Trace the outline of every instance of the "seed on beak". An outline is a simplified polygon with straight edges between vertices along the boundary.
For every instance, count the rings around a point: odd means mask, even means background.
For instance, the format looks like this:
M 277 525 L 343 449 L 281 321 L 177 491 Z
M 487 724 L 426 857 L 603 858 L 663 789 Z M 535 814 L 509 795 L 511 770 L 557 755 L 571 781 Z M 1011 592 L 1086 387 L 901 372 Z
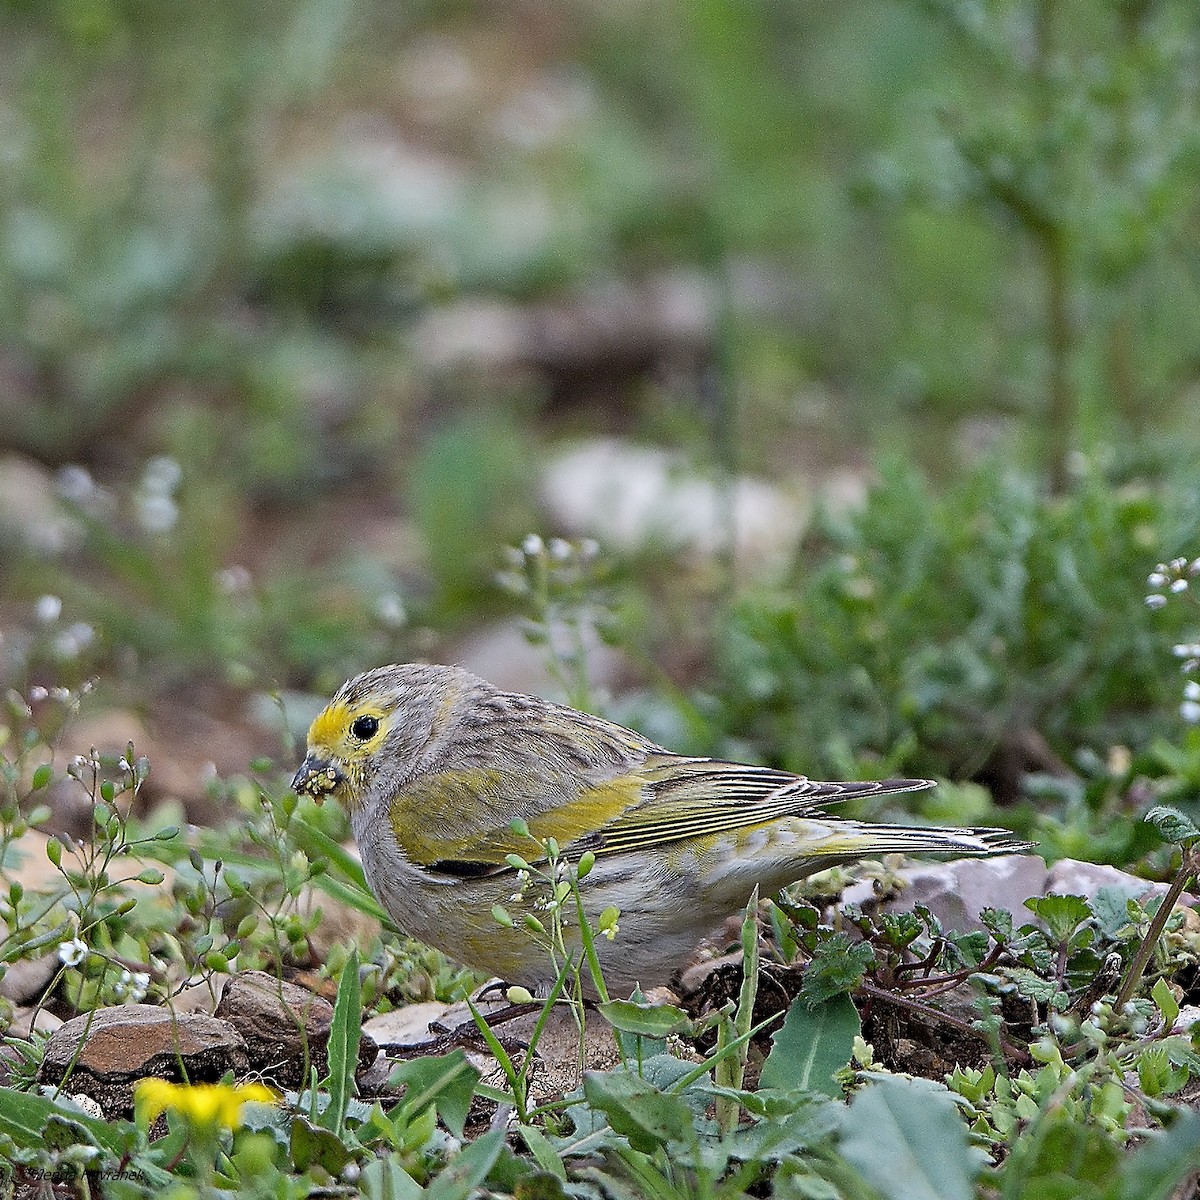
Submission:
M 302 763 L 291 783 L 292 789 L 299 794 L 308 794 L 319 804 L 346 782 L 346 775 L 335 761 L 309 754 Z

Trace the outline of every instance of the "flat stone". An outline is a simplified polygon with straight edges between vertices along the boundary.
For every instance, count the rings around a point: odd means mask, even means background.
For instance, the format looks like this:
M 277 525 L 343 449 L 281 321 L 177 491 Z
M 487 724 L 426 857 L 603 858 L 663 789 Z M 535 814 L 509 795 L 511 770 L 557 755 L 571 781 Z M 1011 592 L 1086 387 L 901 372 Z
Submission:
M 1051 866 L 1044 890 L 1045 894 L 1078 895 L 1091 899 L 1103 888 L 1115 888 L 1138 900 L 1165 893 L 1170 885 L 1146 880 L 1112 866 L 1069 859 L 1063 859 Z M 1197 903 L 1196 898 L 1185 893 L 1178 902 L 1191 908 Z
M 562 1095 L 580 1086 L 582 1070 L 608 1070 L 621 1060 L 611 1026 L 596 1013 L 587 1013 L 582 1051 L 578 1026 L 567 1004 L 559 1003 L 547 1016 L 535 1049 L 535 1058 L 530 1077 L 531 1097 L 539 1102 Z M 466 1003 L 422 1002 L 371 1018 L 363 1028 L 386 1047 L 416 1046 L 439 1037 L 445 1047 L 460 1041 L 471 1064 L 479 1070 L 485 1083 L 500 1087 L 506 1086 L 503 1071 L 495 1057 L 474 1047 L 480 1040 L 475 1022 Z M 513 1007 L 503 994 L 485 984 L 486 997 L 475 996 L 472 1002 L 510 1053 L 518 1057 L 525 1052 L 542 1016 L 540 1009 L 496 1021 Z
M 427 1001 L 410 1004 L 375 1016 L 364 1022 L 363 1029 L 381 1046 L 406 1046 L 417 1045 L 437 1037 L 430 1027 L 433 1022 L 443 1023 L 446 1016 L 454 1006 L 445 1002 Z
M 1025 906 L 1025 899 L 1053 894 L 1078 895 L 1092 901 L 1102 888 L 1116 888 L 1139 900 L 1167 891 L 1167 885 L 1145 880 L 1111 866 L 1064 859 L 1048 869 L 1037 855 L 1008 855 L 985 859 L 966 859 L 908 866 L 893 875 L 902 887 L 898 895 L 883 902 L 882 911 L 897 912 L 911 911 L 918 902 L 926 905 L 948 930 L 971 931 L 984 929 L 978 914 L 985 908 L 998 908 L 1012 913 L 1016 925 L 1034 922 L 1033 914 Z M 878 903 L 871 881 L 861 881 L 844 891 L 841 902 L 874 907 Z M 1185 894 L 1179 904 L 1189 907 L 1197 904 L 1196 898 Z
M 16 454 L 0 455 L 0 543 L 11 540 L 19 542 L 29 550 L 47 557 L 58 555 L 75 547 L 82 540 L 83 530 L 79 521 L 65 510 L 59 498 L 52 473 L 35 460 Z
M 226 982 L 215 1016 L 227 1022 L 244 1038 L 250 1067 L 265 1081 L 281 1088 L 296 1088 L 304 1085 L 314 1065 L 321 1076 L 328 1072 L 327 1049 L 334 1007 L 328 1001 L 297 985 L 258 971 L 238 973 Z M 378 1048 L 368 1036 L 360 1042 L 360 1063 L 364 1068 L 374 1061 Z
M 542 473 L 540 496 L 553 524 L 573 536 L 589 535 L 622 552 L 633 552 L 649 546 L 663 547 L 698 566 L 709 564 L 725 553 L 732 535 L 737 568 L 753 578 L 775 578 L 788 568 L 810 516 L 811 504 L 806 498 L 790 495 L 764 481 L 748 477 L 732 479 L 727 487 L 692 471 L 666 450 L 611 438 L 584 441 L 552 458 Z
M 452 646 L 445 660 L 458 663 L 503 689 L 539 695 L 558 701 L 564 700 L 561 683 L 553 677 L 546 664 L 546 647 L 532 645 L 526 635 L 523 622 L 513 619 L 494 622 L 474 631 Z M 578 635 L 586 662 L 589 688 L 602 694 L 614 691 L 622 675 L 630 669 L 629 661 L 623 653 L 603 642 L 593 622 L 585 618 L 580 627 L 569 631 L 557 626 L 550 630 L 551 650 L 565 654 L 575 651 L 569 640 Z
M 61 1027 L 64 1021 L 44 1008 L 26 1007 L 18 1007 L 14 1013 L 12 1021 L 7 1031 L 9 1036 L 21 1038 L 29 1038 L 33 1032 L 50 1033 Z
M 32 959 L 20 959 L 9 964 L 0 984 L 0 996 L 18 1005 L 32 1004 L 52 981 L 60 965 L 56 955 L 51 954 Z
M 919 903 L 926 905 L 946 929 L 962 932 L 984 930 L 979 914 L 985 908 L 1002 909 L 1013 913 L 1019 925 L 1033 916 L 1023 905 L 1026 898 L 1044 894 L 1049 873 L 1043 861 L 1035 855 L 1006 855 L 985 859 L 963 859 L 904 867 L 893 876 L 903 886 L 899 895 L 884 902 L 881 909 L 891 912 L 909 912 Z M 878 902 L 871 881 L 864 881 L 847 888 L 841 902 L 870 906 Z
M 96 1010 L 67 1021 L 50 1036 L 38 1075 L 40 1082 L 58 1085 L 70 1074 L 69 1090 L 93 1097 L 109 1116 L 131 1114 L 133 1083 L 142 1077 L 151 1076 L 194 1082 L 218 1082 L 227 1071 L 237 1076 L 245 1075 L 248 1064 L 245 1040 L 230 1023 L 202 1013 L 176 1013 L 153 1005 L 134 1004 Z

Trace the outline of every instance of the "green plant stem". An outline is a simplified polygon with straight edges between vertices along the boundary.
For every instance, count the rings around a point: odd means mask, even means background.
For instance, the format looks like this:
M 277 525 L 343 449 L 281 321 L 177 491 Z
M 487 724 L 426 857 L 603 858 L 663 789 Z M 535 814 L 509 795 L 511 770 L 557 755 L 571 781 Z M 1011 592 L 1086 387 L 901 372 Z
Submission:
M 1180 868 L 1163 898 L 1130 964 L 1114 1002 L 1114 1008 L 1118 1013 L 1130 1001 L 1163 932 L 1177 901 L 1200 864 L 1200 853 L 1191 846 L 1184 849 Z

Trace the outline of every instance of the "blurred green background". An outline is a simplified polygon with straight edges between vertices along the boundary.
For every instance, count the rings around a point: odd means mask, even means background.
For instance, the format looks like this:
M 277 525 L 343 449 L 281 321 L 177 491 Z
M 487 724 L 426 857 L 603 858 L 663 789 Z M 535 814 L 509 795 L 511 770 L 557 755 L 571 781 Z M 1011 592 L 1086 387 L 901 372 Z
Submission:
M 18 692 L 97 679 L 79 738 L 139 736 L 162 790 L 199 806 L 205 772 L 236 772 L 262 750 L 289 761 L 291 728 L 345 675 L 394 658 L 463 661 L 500 682 L 586 702 L 685 750 L 752 757 L 813 774 L 924 772 L 963 784 L 917 800 L 942 819 L 1001 817 L 1038 835 L 1050 851 L 1131 862 L 1146 850 L 1135 817 L 1154 799 L 1196 803 L 1200 746 L 1173 647 L 1197 636 L 1188 587 L 1148 608 L 1146 579 L 1158 562 L 1200 553 L 1200 187 L 1200 12 L 1190 0 L 696 0 L 280 1 L 183 5 L 124 0 L 4 0 L 0 29 L 0 679 Z

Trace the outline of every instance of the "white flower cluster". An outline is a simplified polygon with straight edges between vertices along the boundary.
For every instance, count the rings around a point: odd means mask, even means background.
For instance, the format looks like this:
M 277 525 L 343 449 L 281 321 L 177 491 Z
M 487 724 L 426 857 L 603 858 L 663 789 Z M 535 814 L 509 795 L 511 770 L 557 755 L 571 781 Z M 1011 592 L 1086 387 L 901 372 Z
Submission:
M 144 999 L 150 983 L 149 973 L 140 971 L 134 972 L 123 968 L 116 982 L 112 985 L 113 997 L 118 1002 L 127 1001 L 133 1003 L 137 1003 Z
M 85 622 L 75 622 L 64 628 L 57 628 L 52 642 L 54 653 L 59 659 L 66 660 L 78 658 L 95 640 L 95 630 Z M 38 623 L 47 627 L 57 627 L 63 608 L 61 597 L 51 594 L 45 594 L 38 598 L 34 606 L 34 614 Z
M 1189 594 L 1195 603 L 1197 597 L 1191 591 L 1194 582 L 1200 590 L 1200 557 L 1190 560 L 1184 557 L 1179 557 L 1167 562 L 1159 563 L 1147 579 L 1147 586 L 1153 590 L 1146 596 L 1146 604 L 1153 609 L 1162 609 L 1171 597 Z M 1182 719 L 1193 724 L 1200 724 L 1200 680 L 1188 678 L 1184 686 L 1183 697 L 1179 710 Z M 1178 643 L 1172 647 L 1172 654 L 1179 660 L 1182 673 L 1188 677 L 1200 674 L 1200 641 Z
M 135 515 L 140 526 L 146 533 L 163 534 L 174 528 L 179 516 L 179 508 L 175 497 L 182 480 L 182 469 L 176 460 L 168 456 L 157 456 L 147 462 L 134 498 Z
M 1190 561 L 1184 557 L 1178 557 L 1169 562 L 1159 563 L 1147 579 L 1147 585 L 1151 590 L 1145 599 L 1147 606 L 1154 609 L 1163 608 L 1171 595 L 1178 595 L 1188 591 L 1192 581 L 1200 577 L 1200 556 Z

